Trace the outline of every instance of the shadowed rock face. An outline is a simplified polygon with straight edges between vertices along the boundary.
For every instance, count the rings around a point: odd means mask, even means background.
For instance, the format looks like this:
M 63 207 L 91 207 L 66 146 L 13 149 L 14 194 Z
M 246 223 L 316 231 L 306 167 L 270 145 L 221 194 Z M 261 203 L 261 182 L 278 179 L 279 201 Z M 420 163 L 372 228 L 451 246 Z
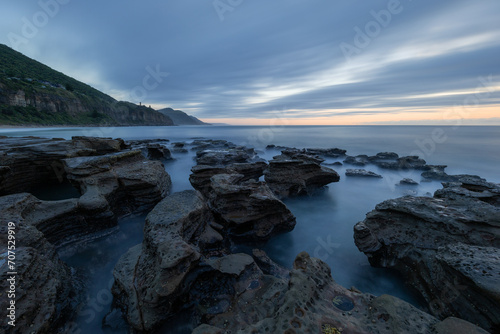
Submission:
M 87 137 L 75 137 L 71 140 L 38 138 L 34 137 L 23 137 L 19 138 L 3 137 L 0 140 L 0 195 L 4 195 L 30 191 L 40 185 L 55 184 L 62 182 L 65 178 L 65 173 L 62 160 L 67 158 L 99 155 L 116 152 L 125 148 L 124 140 L 118 139 Z
M 1 333 L 54 333 L 57 327 L 65 322 L 69 317 L 74 306 L 78 283 L 71 271 L 59 258 L 53 245 L 49 243 L 44 234 L 50 230 L 49 225 L 55 220 L 66 215 L 67 208 L 63 202 L 60 207 L 54 207 L 37 199 L 29 194 L 17 194 L 0 197 L 0 215 L 2 219 L 0 230 L 0 242 L 2 246 L 0 250 L 0 287 L 2 295 L 0 299 L 0 306 L 2 310 L 6 310 L 9 302 L 7 295 L 10 285 L 7 279 L 11 277 L 8 267 L 8 222 L 15 222 L 15 267 L 17 274 L 15 278 L 16 322 L 15 328 L 7 325 L 7 320 L 3 319 L 0 329 Z M 37 211 L 41 211 L 41 217 L 34 217 Z
M 367 255 L 372 265 L 377 266 L 395 268 L 405 275 L 407 281 L 419 291 L 428 303 L 431 312 L 441 318 L 454 315 L 478 324 L 482 327 L 493 332 L 500 329 L 500 186 L 475 177 L 462 176 L 459 182 L 445 183 L 443 189 L 436 191 L 434 198 L 405 197 L 386 201 L 378 205 L 375 210 L 369 213 L 364 221 L 357 224 L 354 229 L 356 246 Z
M 265 173 L 265 180 L 269 187 L 279 198 L 283 198 L 311 194 L 321 189 L 326 185 L 333 182 L 337 182 L 341 179 L 338 173 L 331 169 L 320 165 L 324 160 L 317 156 L 308 153 L 304 150 L 284 150 L 281 155 L 275 157 L 269 162 L 269 166 Z

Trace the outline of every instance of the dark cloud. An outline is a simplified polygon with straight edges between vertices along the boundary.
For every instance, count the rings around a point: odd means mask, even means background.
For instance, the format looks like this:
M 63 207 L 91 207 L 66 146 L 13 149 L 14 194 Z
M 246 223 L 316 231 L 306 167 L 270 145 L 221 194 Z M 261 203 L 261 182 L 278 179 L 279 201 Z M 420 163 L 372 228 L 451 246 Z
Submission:
M 170 106 L 186 110 L 202 118 L 222 118 L 271 117 L 276 110 L 293 109 L 292 117 L 307 117 L 348 114 L 383 113 L 382 109 L 395 110 L 445 107 L 461 103 L 479 84 L 478 77 L 492 75 L 497 90 L 480 100 L 480 104 L 498 104 L 500 38 L 499 1 L 491 0 L 478 2 L 445 0 L 437 2 L 401 0 L 370 1 L 354 0 L 327 1 L 321 0 L 245 0 L 222 14 L 223 21 L 211 1 L 171 1 L 149 0 L 141 2 L 111 0 L 107 1 L 42 0 L 30 3 L 9 1 L 0 14 L 0 41 L 26 54 L 92 85 L 120 99 L 134 100 L 133 89 L 141 85 L 150 68 L 169 73 L 154 90 L 148 91 L 141 102 L 161 106 Z M 21 37 L 26 20 L 31 22 L 45 7 L 52 11 L 50 17 L 26 43 L 11 44 L 12 33 Z M 362 46 L 356 38 L 356 31 L 374 27 L 374 13 L 379 13 L 385 21 Z M 353 46 L 357 50 L 347 59 L 341 45 Z M 397 10 L 390 17 L 384 16 L 391 7 Z

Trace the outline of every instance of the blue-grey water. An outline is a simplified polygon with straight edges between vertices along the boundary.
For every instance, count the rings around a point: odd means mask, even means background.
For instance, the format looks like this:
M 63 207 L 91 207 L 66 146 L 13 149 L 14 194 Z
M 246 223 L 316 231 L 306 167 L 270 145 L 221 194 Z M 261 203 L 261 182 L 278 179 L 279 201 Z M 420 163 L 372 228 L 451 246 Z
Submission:
M 246 126 L 186 126 L 182 127 L 58 128 L 0 129 L 0 135 L 17 136 L 32 136 L 67 138 L 78 135 L 122 138 L 126 140 L 160 138 L 189 142 L 196 138 L 223 139 L 256 148 L 262 158 L 269 159 L 280 153 L 275 150 L 264 150 L 268 144 L 298 147 L 339 148 L 346 149 L 348 155 L 369 154 L 390 151 L 403 155 L 418 155 L 431 164 L 448 165 L 447 171 L 450 175 L 463 173 L 480 175 L 490 181 L 500 183 L 500 127 L 473 126 L 449 127 L 425 126 L 290 126 L 286 127 Z M 330 264 L 334 280 L 347 287 L 353 286 L 364 292 L 376 294 L 391 294 L 418 305 L 414 296 L 396 275 L 387 270 L 372 268 L 364 255 L 356 249 L 353 239 L 353 226 L 359 221 L 381 201 L 406 195 L 429 196 L 442 185 L 438 182 L 423 182 L 416 186 L 395 186 L 402 178 L 409 177 L 420 182 L 420 172 L 402 172 L 383 170 L 369 164 L 366 168 L 382 175 L 383 179 L 346 178 L 344 172 L 349 166 L 332 167 L 342 176 L 340 182 L 331 184 L 326 192 L 316 196 L 286 200 L 287 205 L 297 218 L 297 224 L 294 230 L 270 240 L 265 249 L 275 261 L 289 268 L 298 252 L 306 251 Z M 112 282 L 112 269 L 120 256 L 130 247 L 141 242 L 144 216 L 122 219 L 117 230 L 87 246 L 63 253 L 63 259 L 69 264 L 88 275 L 87 284 L 88 299 L 74 325 L 82 333 L 99 333 L 110 332 L 101 328 L 102 317 L 109 311 L 111 303 L 109 287 Z M 174 184 L 171 192 L 192 189 L 188 179 L 193 161 L 194 151 L 187 154 L 174 154 L 175 160 L 164 165 Z M 172 329 L 172 332 L 190 332 Z

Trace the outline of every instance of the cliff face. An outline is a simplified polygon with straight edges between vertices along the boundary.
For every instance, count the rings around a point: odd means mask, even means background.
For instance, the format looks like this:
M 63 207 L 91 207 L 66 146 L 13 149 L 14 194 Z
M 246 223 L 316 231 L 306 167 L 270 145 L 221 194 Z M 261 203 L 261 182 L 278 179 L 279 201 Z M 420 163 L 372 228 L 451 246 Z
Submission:
M 174 125 L 173 120 L 153 109 L 126 102 L 119 102 L 107 95 L 85 84 L 52 69 L 13 50 L 4 45 L 0 45 L 0 124 L 25 125 Z

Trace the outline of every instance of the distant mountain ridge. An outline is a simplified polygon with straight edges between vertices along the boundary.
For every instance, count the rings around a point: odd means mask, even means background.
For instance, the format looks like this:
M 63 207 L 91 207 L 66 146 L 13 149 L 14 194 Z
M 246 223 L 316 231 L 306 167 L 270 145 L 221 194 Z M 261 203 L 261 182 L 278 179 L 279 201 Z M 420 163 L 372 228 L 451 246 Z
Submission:
M 0 43 L 0 125 L 77 125 L 100 126 L 167 125 L 174 125 L 173 121 L 167 116 L 151 108 L 127 102 L 120 102 L 92 87 L 53 69 L 14 50 Z
M 174 125 L 211 125 L 209 124 L 204 122 L 193 116 L 189 115 L 184 112 L 180 110 L 175 110 L 171 108 L 163 108 L 165 109 L 157 110 L 164 115 L 168 116 L 174 123 Z

